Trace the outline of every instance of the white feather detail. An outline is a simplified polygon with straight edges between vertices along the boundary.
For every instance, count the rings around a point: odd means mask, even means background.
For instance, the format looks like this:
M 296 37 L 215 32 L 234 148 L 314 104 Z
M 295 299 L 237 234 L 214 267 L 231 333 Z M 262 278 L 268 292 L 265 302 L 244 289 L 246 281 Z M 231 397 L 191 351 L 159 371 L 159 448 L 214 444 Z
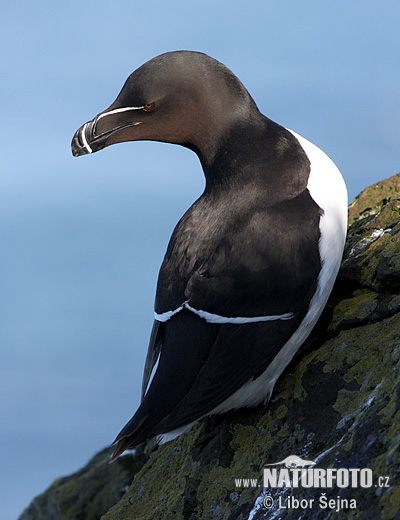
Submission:
M 183 305 L 174 310 L 168 311 L 164 313 L 160 314 L 154 313 L 156 321 L 165 322 L 167 321 L 174 315 L 183 309 L 185 304 L 183 304 Z
M 279 315 L 275 315 L 251 317 L 227 317 L 210 313 L 206 311 L 196 309 L 190 306 L 188 302 L 184 302 L 181 306 L 174 310 L 159 314 L 155 313 L 155 320 L 163 322 L 168 321 L 171 317 L 180 311 L 185 308 L 204 319 L 209 323 L 218 324 L 223 324 L 227 323 L 234 324 L 240 324 L 271 321 L 282 320 L 287 320 L 293 318 L 293 313 L 286 313 Z

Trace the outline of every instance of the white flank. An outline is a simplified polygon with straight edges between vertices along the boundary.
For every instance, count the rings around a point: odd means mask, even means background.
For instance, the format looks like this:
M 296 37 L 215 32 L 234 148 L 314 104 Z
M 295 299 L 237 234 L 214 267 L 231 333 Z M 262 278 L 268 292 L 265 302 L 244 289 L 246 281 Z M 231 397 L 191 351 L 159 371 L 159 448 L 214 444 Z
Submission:
M 159 314 L 155 313 L 155 320 L 163 322 L 168 321 L 173 315 L 185 308 L 204 319 L 209 323 L 218 324 L 240 324 L 271 321 L 282 320 L 287 320 L 293 317 L 293 313 L 287 313 L 280 315 L 276 315 L 252 317 L 227 317 L 210 313 L 206 311 L 196 309 L 192 307 L 185 301 L 182 306 L 174 310 Z
M 212 414 L 225 412 L 230 409 L 256 405 L 269 399 L 276 381 L 310 333 L 317 321 L 327 301 L 332 289 L 341 263 L 347 227 L 347 190 L 343 179 L 338 169 L 328 156 L 314 145 L 297 134 L 291 131 L 301 144 L 311 163 L 311 170 L 308 185 L 308 189 L 312 198 L 324 212 L 319 225 L 321 234 L 319 244 L 319 249 L 322 267 L 318 279 L 317 289 L 310 303 L 307 314 L 296 331 L 283 347 L 262 375 L 253 381 L 249 381 L 211 412 Z

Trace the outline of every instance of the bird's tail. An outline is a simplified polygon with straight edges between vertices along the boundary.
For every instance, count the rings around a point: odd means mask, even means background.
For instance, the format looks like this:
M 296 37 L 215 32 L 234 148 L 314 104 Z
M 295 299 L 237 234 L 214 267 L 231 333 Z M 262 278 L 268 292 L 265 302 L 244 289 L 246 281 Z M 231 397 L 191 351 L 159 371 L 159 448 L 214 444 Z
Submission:
M 139 444 L 144 441 L 148 437 L 143 432 L 139 430 L 148 417 L 148 414 L 143 416 L 140 418 L 135 415 L 125 426 L 117 436 L 112 444 L 115 448 L 109 463 L 114 462 L 125 450 L 133 447 Z

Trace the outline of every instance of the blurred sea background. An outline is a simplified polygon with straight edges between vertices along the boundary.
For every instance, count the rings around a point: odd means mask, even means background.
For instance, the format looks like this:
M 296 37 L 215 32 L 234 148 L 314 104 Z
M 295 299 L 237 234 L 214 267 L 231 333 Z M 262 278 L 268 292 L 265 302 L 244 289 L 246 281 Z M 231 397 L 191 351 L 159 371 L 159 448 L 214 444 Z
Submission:
M 0 30 L 2 79 L 0 83 L 1 107 L 0 144 L 2 151 L 0 193 L 0 432 L 1 518 L 15 520 L 32 499 L 58 478 L 79 469 L 96 452 L 109 444 L 139 404 L 141 378 L 153 316 L 153 302 L 158 272 L 170 235 L 179 218 L 200 194 L 205 185 L 199 161 L 192 152 L 177 146 L 149 142 L 121 144 L 75 160 L 70 153 L 70 141 L 76 129 L 112 103 L 128 75 L 142 63 L 163 52 L 181 49 L 202 51 L 223 62 L 241 79 L 265 115 L 314 142 L 335 161 L 347 182 L 350 200 L 368 185 L 399 172 L 400 3 L 396 2 L 288 1 L 279 3 L 267 1 L 144 2 L 117 0 L 111 3 L 31 1 L 7 2 L 1 7 Z

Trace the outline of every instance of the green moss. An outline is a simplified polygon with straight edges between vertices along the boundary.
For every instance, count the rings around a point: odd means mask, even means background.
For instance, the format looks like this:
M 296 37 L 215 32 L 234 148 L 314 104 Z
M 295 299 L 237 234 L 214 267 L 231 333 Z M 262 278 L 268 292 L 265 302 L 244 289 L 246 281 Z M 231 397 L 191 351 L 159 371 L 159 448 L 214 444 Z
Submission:
M 139 450 L 135 455 L 128 455 L 120 459 L 111 465 L 108 463 L 112 450 L 108 449 L 99 453 L 88 463 L 86 467 L 71 476 L 56 480 L 46 493 L 36 498 L 21 516 L 19 520 L 46 520 L 50 518 L 66 520 L 96 520 L 119 501 L 131 481 L 132 477 L 148 458 L 143 451 Z
M 393 313 L 400 312 L 400 295 L 396 295 L 389 299 L 388 306 L 389 311 Z
M 371 316 L 372 316 L 378 305 L 378 296 L 376 293 L 369 290 L 364 290 L 360 291 L 356 291 L 355 295 L 351 298 L 345 299 L 339 302 L 339 304 L 335 307 L 332 321 L 328 329 L 330 333 L 334 333 L 340 329 L 347 326 L 359 324 L 366 321 Z
M 391 488 L 384 493 L 380 501 L 382 508 L 382 517 L 381 515 L 382 520 L 392 520 L 397 517 L 400 510 L 400 486 L 398 485 Z
M 358 197 L 356 197 L 349 207 L 349 226 L 360 219 L 364 219 L 370 215 L 374 215 L 380 211 L 382 207 L 386 205 L 388 201 L 400 199 L 400 179 L 399 175 L 395 175 L 363 190 Z

